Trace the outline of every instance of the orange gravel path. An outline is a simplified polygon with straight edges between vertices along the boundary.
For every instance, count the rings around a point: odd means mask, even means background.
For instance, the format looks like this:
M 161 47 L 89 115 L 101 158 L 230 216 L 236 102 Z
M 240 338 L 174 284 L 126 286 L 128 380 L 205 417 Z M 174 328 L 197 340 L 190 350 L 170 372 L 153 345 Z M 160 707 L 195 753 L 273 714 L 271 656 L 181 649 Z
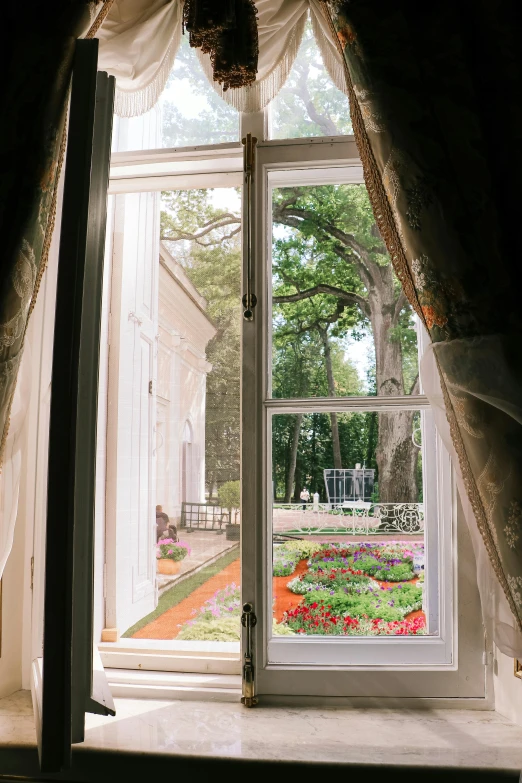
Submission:
M 292 608 L 296 608 L 304 599 L 304 595 L 293 594 L 287 587 L 288 582 L 307 571 L 307 559 L 304 559 L 299 562 L 295 571 L 291 576 L 273 577 L 273 594 L 274 600 L 273 615 L 277 623 L 281 622 L 285 612 Z
M 194 618 L 193 609 L 199 610 L 207 600 L 213 596 L 215 592 L 233 583 L 240 585 L 240 563 L 239 558 L 227 566 L 219 573 L 207 580 L 204 584 L 197 588 L 186 598 L 135 633 L 132 638 L 168 640 L 175 639 L 180 631 L 180 626 L 189 620 Z

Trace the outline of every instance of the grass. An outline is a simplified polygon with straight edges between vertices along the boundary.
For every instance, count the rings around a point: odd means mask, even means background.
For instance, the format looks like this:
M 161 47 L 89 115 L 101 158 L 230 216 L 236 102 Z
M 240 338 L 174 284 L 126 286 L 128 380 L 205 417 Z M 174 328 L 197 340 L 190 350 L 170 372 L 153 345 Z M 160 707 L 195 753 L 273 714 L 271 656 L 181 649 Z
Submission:
M 185 579 L 181 583 L 176 584 L 160 596 L 156 609 L 140 620 L 122 634 L 123 639 L 131 637 L 149 623 L 156 619 L 168 610 L 177 605 L 186 598 L 196 589 L 202 585 L 209 579 L 218 574 L 226 567 L 239 558 L 238 547 L 234 547 L 210 565 L 203 568 L 191 576 Z

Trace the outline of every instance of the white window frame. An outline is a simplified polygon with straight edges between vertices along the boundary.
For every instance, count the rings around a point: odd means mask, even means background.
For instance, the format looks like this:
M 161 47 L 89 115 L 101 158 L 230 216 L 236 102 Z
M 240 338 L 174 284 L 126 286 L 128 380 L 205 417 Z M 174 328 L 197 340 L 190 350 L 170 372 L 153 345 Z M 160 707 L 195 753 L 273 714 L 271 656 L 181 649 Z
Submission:
M 256 410 L 259 433 L 253 437 L 255 451 L 250 444 L 244 452 L 244 492 L 249 513 L 243 512 L 243 550 L 250 553 L 250 561 L 243 571 L 243 594 L 246 600 L 252 600 L 262 621 L 258 625 L 256 648 L 259 678 L 275 683 L 279 678 L 273 674 L 282 668 L 309 673 L 310 669 L 363 670 L 453 670 L 457 667 L 454 601 L 456 595 L 454 553 L 454 498 L 449 458 L 436 434 L 426 396 L 328 398 L 299 400 L 271 399 L 271 265 L 272 229 L 271 208 L 273 188 L 295 184 L 308 185 L 363 182 L 362 169 L 355 143 L 351 138 L 339 137 L 328 139 L 274 140 L 257 145 L 255 213 L 258 219 L 256 229 L 255 275 L 257 303 L 255 322 L 244 322 L 244 353 L 256 357 L 257 373 L 244 374 L 243 405 L 247 411 Z M 278 413 L 294 413 L 342 411 L 388 411 L 401 409 L 427 411 L 423 418 L 423 463 L 426 498 L 432 522 L 426 532 L 428 613 L 431 634 L 421 637 L 324 638 L 318 637 L 271 637 L 272 618 L 271 565 L 272 561 L 271 420 Z M 252 464 L 252 453 L 256 454 L 256 469 L 247 473 L 247 466 Z M 439 581 L 438 575 L 450 572 L 452 579 Z
M 344 671 L 336 666 L 320 670 L 311 678 L 315 667 L 273 666 L 265 669 L 262 654 L 258 660 L 257 679 L 258 692 L 283 697 L 305 693 L 319 697 L 344 696 L 350 699 L 408 695 L 412 698 L 458 697 L 485 699 L 485 683 L 484 670 L 475 658 L 483 655 L 465 647 L 459 661 L 457 654 L 457 599 L 456 524 L 456 498 L 449 462 L 439 473 L 439 481 L 445 480 L 444 499 L 445 507 L 451 510 L 452 527 L 444 539 L 446 562 L 453 562 L 450 590 L 452 597 L 451 617 L 454 646 L 451 661 L 435 664 L 374 665 L 365 673 L 365 667 L 352 666 Z M 242 146 L 236 143 L 177 149 L 162 149 L 117 153 L 112 158 L 110 192 L 117 193 L 172 189 L 236 186 L 242 184 Z M 210 673 L 237 673 L 240 662 L 231 648 L 222 654 L 217 650 L 189 650 L 183 642 L 153 642 L 149 645 L 143 640 L 122 639 L 119 643 L 99 644 L 104 666 L 132 669 L 151 668 L 164 671 L 204 671 Z M 346 137 L 261 141 L 266 138 L 267 116 L 266 112 L 241 116 L 241 137 L 251 131 L 260 141 L 259 148 L 286 148 L 294 163 L 303 157 L 303 150 L 309 147 L 315 157 L 317 146 L 321 146 L 322 166 L 334 162 L 361 166 L 353 137 Z M 260 552 L 267 552 L 266 546 L 255 538 L 262 529 L 258 526 L 257 534 L 250 536 L 243 531 L 242 558 L 253 557 L 257 567 L 242 575 L 244 600 L 254 595 L 256 601 L 264 587 L 257 578 Z M 252 330 L 244 329 L 243 351 L 257 359 L 242 370 L 248 374 L 257 366 L 260 357 L 254 353 L 257 347 Z M 256 500 L 248 481 L 243 481 L 243 510 Z M 338 160 L 339 143 L 351 146 L 350 160 Z M 243 438 L 243 448 L 257 455 L 255 439 Z M 243 400 L 243 415 L 251 416 L 251 404 Z M 260 468 L 266 471 L 267 451 L 261 454 Z M 464 625 L 465 637 L 469 636 L 472 623 Z M 257 561 L 253 553 L 257 547 Z

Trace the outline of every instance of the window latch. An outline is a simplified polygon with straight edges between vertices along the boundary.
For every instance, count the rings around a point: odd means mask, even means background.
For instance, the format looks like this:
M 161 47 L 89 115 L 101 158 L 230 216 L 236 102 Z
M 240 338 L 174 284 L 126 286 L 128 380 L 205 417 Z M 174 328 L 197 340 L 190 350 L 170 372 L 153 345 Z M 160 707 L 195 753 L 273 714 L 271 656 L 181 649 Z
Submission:
M 241 618 L 241 623 L 246 631 L 244 659 L 242 673 L 242 694 L 241 701 L 244 706 L 249 707 L 253 707 L 258 703 L 258 699 L 255 695 L 255 672 L 253 662 L 252 639 L 252 630 L 258 622 L 251 603 L 244 603 Z

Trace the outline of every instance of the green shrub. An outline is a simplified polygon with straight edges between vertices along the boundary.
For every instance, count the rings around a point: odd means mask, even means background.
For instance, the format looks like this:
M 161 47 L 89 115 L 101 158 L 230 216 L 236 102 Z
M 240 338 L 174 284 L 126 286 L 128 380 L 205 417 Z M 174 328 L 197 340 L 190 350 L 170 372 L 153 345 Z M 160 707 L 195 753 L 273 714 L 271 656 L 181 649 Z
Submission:
M 227 481 L 218 489 L 218 499 L 220 506 L 226 508 L 230 511 L 240 508 L 240 481 Z
M 377 588 L 364 589 L 359 588 L 354 592 L 345 590 L 326 591 L 315 591 L 305 594 L 304 602 L 308 607 L 321 611 L 325 604 L 334 616 L 365 617 L 371 619 L 381 619 L 387 621 L 401 620 L 404 616 L 422 607 L 422 590 L 414 585 L 404 585 L 387 589 Z
M 289 576 L 295 572 L 297 563 L 295 561 L 281 558 L 277 557 L 279 558 L 274 558 L 273 567 L 273 577 L 285 576 Z
M 213 617 L 195 620 L 184 624 L 176 639 L 180 640 L 195 641 L 217 641 L 222 642 L 239 641 L 241 624 L 239 614 L 226 617 L 215 618 Z
M 236 642 L 240 641 L 240 631 L 241 627 L 240 614 L 239 610 L 232 615 L 218 618 L 210 616 L 185 623 L 177 637 L 178 640 L 195 641 L 203 641 Z M 273 635 L 280 636 L 293 636 L 294 632 L 288 625 L 276 623 L 273 619 Z
M 325 545 L 315 541 L 311 541 L 295 539 L 286 542 L 280 546 L 288 555 L 293 556 L 296 560 L 307 559 L 316 554 Z
M 272 632 L 274 636 L 291 636 L 295 635 L 294 631 L 290 627 L 284 623 L 277 623 L 275 619 L 273 619 L 272 628 Z

